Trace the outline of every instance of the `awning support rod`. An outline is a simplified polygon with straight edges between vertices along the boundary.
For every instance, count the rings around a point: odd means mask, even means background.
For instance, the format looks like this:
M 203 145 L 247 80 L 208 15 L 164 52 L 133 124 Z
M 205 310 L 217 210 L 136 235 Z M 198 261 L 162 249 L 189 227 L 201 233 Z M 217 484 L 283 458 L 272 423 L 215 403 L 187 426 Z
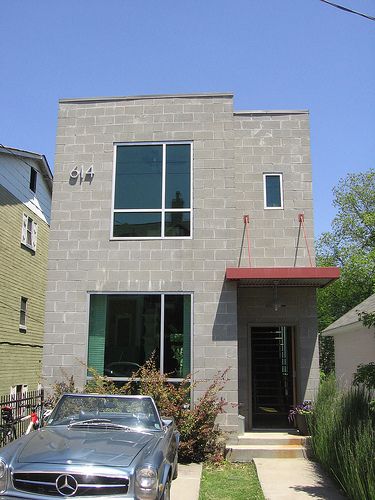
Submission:
M 297 241 L 295 257 L 294 263 L 294 267 L 296 267 L 297 253 L 298 253 L 299 243 L 301 228 L 302 227 L 305 242 L 308 255 L 309 259 L 310 267 L 313 267 L 313 265 L 310 251 L 307 238 L 304 222 L 304 213 L 300 213 L 298 216 L 299 226 L 298 236 Z
M 240 254 L 238 263 L 238 267 L 240 267 L 242 254 L 244 244 L 245 232 L 247 237 L 248 253 L 248 257 L 249 267 L 253 267 L 251 265 L 251 247 L 250 242 L 249 221 L 249 215 L 244 215 L 243 218 L 244 226 L 241 245 Z

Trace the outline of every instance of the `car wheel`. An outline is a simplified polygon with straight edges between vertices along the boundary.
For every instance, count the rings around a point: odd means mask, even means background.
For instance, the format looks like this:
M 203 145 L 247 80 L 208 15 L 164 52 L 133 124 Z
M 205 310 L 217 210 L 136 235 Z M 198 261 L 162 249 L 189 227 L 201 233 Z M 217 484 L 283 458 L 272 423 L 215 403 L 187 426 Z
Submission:
M 171 483 L 169 479 L 168 479 L 165 486 L 162 498 L 162 500 L 170 500 L 170 493 Z

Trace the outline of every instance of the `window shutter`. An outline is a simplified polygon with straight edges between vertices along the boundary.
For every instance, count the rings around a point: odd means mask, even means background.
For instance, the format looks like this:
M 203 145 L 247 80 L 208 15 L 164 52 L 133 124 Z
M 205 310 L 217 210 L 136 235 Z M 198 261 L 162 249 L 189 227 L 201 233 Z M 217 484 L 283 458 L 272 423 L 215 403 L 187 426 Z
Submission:
M 32 249 L 36 252 L 37 240 L 38 224 L 35 222 L 33 222 L 32 235 Z
M 27 232 L 28 216 L 25 214 L 23 214 L 22 228 L 21 239 L 21 243 L 26 245 L 27 241 Z
M 89 334 L 88 357 L 88 368 L 94 368 L 102 376 L 104 369 L 105 339 L 106 329 L 107 295 L 97 295 L 93 294 L 90 298 L 90 321 Z

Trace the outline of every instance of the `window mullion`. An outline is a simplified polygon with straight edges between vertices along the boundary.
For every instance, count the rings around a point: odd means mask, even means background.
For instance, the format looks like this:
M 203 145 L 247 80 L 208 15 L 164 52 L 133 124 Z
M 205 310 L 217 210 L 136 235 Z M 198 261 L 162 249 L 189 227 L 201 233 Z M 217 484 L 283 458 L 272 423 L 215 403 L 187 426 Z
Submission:
M 165 317 L 164 313 L 165 307 L 165 295 L 161 293 L 161 307 L 160 328 L 160 373 L 164 374 L 164 327 Z
M 161 228 L 161 236 L 165 238 L 165 205 L 166 183 L 166 149 L 167 145 L 163 144 L 162 166 L 162 206 L 161 223 L 162 227 Z

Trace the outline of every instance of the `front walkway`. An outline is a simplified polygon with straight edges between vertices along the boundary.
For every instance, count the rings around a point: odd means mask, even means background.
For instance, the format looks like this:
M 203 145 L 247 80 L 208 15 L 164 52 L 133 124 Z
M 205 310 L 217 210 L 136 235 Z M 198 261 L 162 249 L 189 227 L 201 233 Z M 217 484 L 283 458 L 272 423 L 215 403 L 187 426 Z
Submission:
M 343 500 L 347 498 L 341 493 L 338 488 L 318 464 L 309 460 L 301 458 L 288 459 L 268 458 L 255 458 L 254 461 L 257 471 L 260 483 L 266 500 L 285 500 L 298 499 L 302 500 L 308 498 L 316 500 Z
M 253 458 L 256 467 L 260 483 L 266 500 L 302 500 L 306 499 L 323 500 L 346 500 L 345 496 L 340 492 L 338 487 L 328 476 L 318 464 L 307 459 L 301 459 Z M 183 465 L 179 464 L 179 471 L 178 478 L 172 482 L 171 495 L 171 500 L 198 500 L 202 470 L 202 464 L 195 464 Z
M 202 464 L 197 464 L 193 463 L 188 465 L 178 465 L 178 477 L 172 482 L 171 493 L 171 500 L 198 500 L 199 497 L 200 483 L 202 471 Z

